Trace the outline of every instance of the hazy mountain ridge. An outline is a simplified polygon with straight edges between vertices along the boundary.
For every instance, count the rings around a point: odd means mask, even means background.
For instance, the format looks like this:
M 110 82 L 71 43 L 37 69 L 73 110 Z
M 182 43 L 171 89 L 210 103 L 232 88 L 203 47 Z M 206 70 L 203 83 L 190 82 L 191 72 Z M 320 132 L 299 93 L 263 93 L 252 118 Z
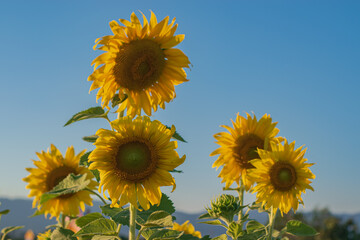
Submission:
M 32 207 L 32 199 L 12 199 L 0 198 L 1 205 L 0 210 L 10 209 L 10 213 L 2 217 L 0 223 L 0 229 L 9 226 L 17 226 L 21 225 L 25 226 L 22 232 L 24 232 L 28 229 L 30 229 L 36 233 L 44 232 L 46 227 L 53 224 L 56 224 L 56 219 L 47 219 L 43 216 L 30 217 L 35 211 Z M 178 211 L 173 215 L 176 217 L 176 222 L 181 224 L 188 220 L 195 225 L 195 229 L 199 231 L 204 235 L 209 235 L 213 237 L 225 233 L 224 227 L 203 224 L 199 223 L 198 217 L 202 214 L 199 213 L 190 214 Z M 360 213 L 355 214 L 333 214 L 337 217 L 345 221 L 346 220 L 352 218 L 360 228 Z M 267 213 L 260 213 L 252 211 L 250 215 L 250 219 L 254 219 L 262 223 L 267 223 Z M 94 202 L 94 206 L 88 208 L 87 211 L 94 212 L 100 212 L 100 202 Z M 121 232 L 125 235 L 127 234 L 127 227 L 123 227 Z M 304 216 L 311 217 L 311 213 L 304 213 Z

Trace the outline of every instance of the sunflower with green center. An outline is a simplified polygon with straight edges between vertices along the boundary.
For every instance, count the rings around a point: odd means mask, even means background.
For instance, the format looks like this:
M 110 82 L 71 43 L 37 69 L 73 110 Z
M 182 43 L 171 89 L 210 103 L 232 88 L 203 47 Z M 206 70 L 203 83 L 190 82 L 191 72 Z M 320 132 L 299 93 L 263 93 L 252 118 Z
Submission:
M 222 132 L 214 135 L 215 138 L 220 147 L 211 153 L 210 156 L 220 155 L 216 161 L 214 162 L 212 167 L 217 169 L 222 166 L 223 167 L 218 177 L 222 178 L 222 182 L 226 183 L 225 188 L 229 188 L 235 181 L 239 186 L 241 180 L 247 192 L 253 183 L 247 177 L 247 173 L 249 169 L 254 168 L 250 161 L 259 157 L 258 156 L 257 149 L 261 149 L 268 148 L 268 142 L 279 142 L 284 139 L 281 137 L 275 137 L 280 130 L 275 127 L 277 123 L 273 123 L 270 115 L 265 114 L 261 119 L 257 120 L 256 116 L 252 117 L 247 112 L 247 118 L 243 117 L 238 114 L 235 122 L 232 121 L 233 125 L 233 128 L 225 125 L 220 126 L 228 130 L 230 132 Z
M 176 151 L 177 145 L 177 141 L 170 141 L 175 131 L 174 127 L 169 129 L 158 121 L 151 121 L 149 117 L 139 117 L 133 120 L 128 116 L 116 120 L 112 122 L 112 127 L 117 131 L 113 131 L 102 129 L 98 130 L 96 134 L 98 138 L 94 144 L 96 148 L 89 156 L 89 162 L 91 162 L 89 169 L 99 169 L 101 182 L 100 180 L 99 193 L 103 187 L 103 192 L 108 191 L 110 197 L 112 201 L 111 207 L 122 206 L 129 203 L 136 207 L 138 201 L 144 210 L 149 209 L 150 205 L 159 204 L 162 194 L 160 190 L 160 186 L 173 186 L 173 190 L 176 188 L 175 181 L 169 171 L 173 170 L 185 161 L 185 154 L 181 159 Z
M 295 142 L 289 143 L 285 140 L 284 144 L 279 144 L 271 143 L 271 151 L 267 151 L 260 149 L 258 150 L 259 158 L 250 162 L 255 168 L 249 170 L 249 177 L 258 184 L 252 189 L 252 192 L 256 192 L 257 202 L 262 204 L 266 209 L 272 208 L 280 210 L 281 214 L 288 213 L 291 208 L 295 211 L 298 209 L 299 203 L 303 204 L 301 194 L 305 192 L 306 189 L 315 190 L 310 186 L 311 180 L 309 179 L 315 179 L 315 175 L 308 168 L 314 164 L 308 163 L 304 156 L 306 150 L 301 147 L 295 150 Z
M 187 220 L 181 225 L 175 222 L 174 221 L 172 230 L 182 231 L 186 234 L 189 234 L 199 238 L 201 238 L 201 233 L 199 231 L 195 231 L 195 229 L 193 225 Z
M 102 98 L 102 107 L 108 107 L 111 99 L 116 95 L 122 100 L 125 99 L 119 106 L 118 113 L 126 109 L 127 115 L 131 116 L 140 115 L 142 110 L 150 117 L 152 113 L 152 110 L 157 111 L 158 106 L 165 109 L 165 102 L 169 102 L 176 97 L 174 86 L 187 81 L 184 68 L 189 68 L 190 63 L 186 55 L 180 49 L 172 48 L 184 40 L 184 35 L 174 35 L 177 28 L 177 24 L 174 25 L 175 17 L 169 24 L 169 16 L 158 23 L 155 14 L 151 12 L 150 23 L 143 14 L 143 25 L 135 14 L 132 12 L 130 21 L 122 19 L 118 19 L 124 26 L 119 25 L 115 20 L 110 22 L 110 28 L 114 34 L 97 39 L 94 47 L 105 52 L 93 60 L 94 72 L 89 76 L 88 80 L 93 82 L 89 91 L 100 88 L 97 94 L 97 99 Z
M 30 183 L 25 187 L 30 190 L 29 197 L 34 197 L 33 204 L 33 208 L 37 207 L 39 211 L 46 215 L 50 213 L 51 217 L 59 217 L 60 213 L 69 216 L 78 216 L 80 207 L 83 212 L 85 209 L 85 204 L 92 206 L 92 201 L 89 191 L 84 190 L 74 193 L 59 196 L 49 200 L 43 204 L 40 205 L 40 199 L 43 194 L 50 191 L 70 174 L 72 173 L 76 175 L 81 174 L 86 174 L 86 179 L 91 180 L 87 187 L 90 189 L 96 189 L 97 183 L 91 179 L 93 179 L 93 174 L 86 168 L 79 165 L 80 157 L 84 154 L 85 150 L 76 155 L 75 155 L 73 146 L 68 147 L 64 157 L 59 150 L 53 145 L 51 145 L 47 152 L 36 153 L 39 159 L 40 160 L 32 160 L 36 168 L 26 168 L 26 170 L 30 172 L 29 176 L 23 178 L 24 181 Z

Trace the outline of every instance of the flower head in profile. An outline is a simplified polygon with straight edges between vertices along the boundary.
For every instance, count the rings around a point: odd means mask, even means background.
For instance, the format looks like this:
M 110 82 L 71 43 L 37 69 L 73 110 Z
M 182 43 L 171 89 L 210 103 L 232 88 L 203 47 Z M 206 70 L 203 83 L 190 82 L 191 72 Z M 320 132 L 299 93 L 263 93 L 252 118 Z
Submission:
M 40 212 L 51 215 L 51 217 L 59 217 L 60 213 L 69 216 L 75 216 L 79 214 L 79 207 L 83 212 L 85 209 L 85 204 L 92 205 L 92 201 L 89 191 L 84 190 L 74 193 L 62 195 L 49 200 L 41 205 L 40 203 L 40 199 L 43 194 L 50 191 L 69 175 L 72 173 L 76 175 L 80 174 L 82 175 L 86 174 L 86 179 L 91 181 L 87 187 L 91 189 L 96 189 L 97 183 L 93 180 L 93 174 L 85 167 L 79 166 L 80 157 L 84 154 L 85 150 L 76 155 L 72 146 L 67 149 L 65 156 L 64 157 L 58 149 L 53 144 L 47 152 L 36 153 L 39 159 L 32 161 L 37 168 L 25 168 L 31 174 L 22 180 L 29 183 L 26 188 L 31 190 L 30 191 L 29 197 L 34 197 L 33 203 L 33 207 L 37 207 Z
M 176 97 L 174 86 L 187 81 L 184 68 L 188 68 L 190 63 L 186 55 L 180 49 L 172 48 L 184 40 L 184 35 L 174 35 L 177 28 L 177 24 L 175 24 L 175 18 L 169 23 L 169 16 L 159 22 L 153 12 L 151 12 L 150 22 L 143 14 L 143 24 L 133 12 L 129 21 L 124 19 L 118 19 L 124 26 L 119 25 L 117 21 L 111 21 L 110 25 L 113 35 L 105 36 L 96 40 L 96 43 L 94 47 L 105 52 L 93 60 L 94 72 L 89 76 L 88 80 L 93 82 L 89 91 L 99 88 L 97 95 L 97 99 L 102 98 L 102 104 L 103 108 L 109 106 L 109 101 L 115 96 L 124 101 L 120 103 L 118 111 L 122 111 L 126 109 L 127 115 L 131 116 L 140 115 L 142 110 L 151 117 L 152 111 L 157 111 L 158 106 L 165 109 L 165 102 L 169 102 Z
M 186 234 L 189 234 L 199 238 L 201 238 L 201 233 L 199 231 L 195 231 L 195 229 L 193 225 L 188 220 L 181 224 L 181 225 L 175 222 L 173 224 L 173 230 L 182 231 Z
M 284 144 L 279 144 L 271 143 L 271 151 L 259 150 L 259 159 L 252 160 L 251 162 L 255 168 L 249 170 L 249 177 L 258 184 L 254 187 L 253 186 L 252 192 L 256 192 L 257 202 L 262 204 L 267 210 L 271 207 L 280 210 L 281 214 L 288 213 L 291 208 L 295 211 L 298 209 L 299 203 L 303 204 L 301 195 L 307 189 L 314 190 L 310 185 L 311 179 L 315 179 L 315 175 L 308 168 L 314 164 L 308 163 L 304 156 L 306 149 L 299 148 L 295 150 L 295 142 L 289 143 L 285 140 Z
M 103 188 L 104 194 L 107 190 L 112 201 L 111 206 L 122 206 L 129 203 L 136 207 L 138 201 L 144 210 L 149 209 L 150 205 L 159 204 L 162 194 L 160 190 L 160 186 L 173 186 L 173 191 L 175 188 L 175 181 L 170 172 L 185 161 L 185 154 L 181 159 L 176 151 L 177 145 L 177 141 L 170 141 L 175 131 L 174 127 L 169 129 L 158 121 L 151 121 L 149 117 L 139 117 L 133 120 L 129 116 L 118 119 L 112 122 L 112 126 L 116 131 L 101 129 L 97 131 L 96 135 L 99 136 L 95 143 L 96 147 L 94 151 L 89 155 L 90 169 L 98 169 L 100 173 L 100 181 L 99 192 Z
M 223 167 L 219 175 L 222 181 L 226 183 L 226 188 L 228 188 L 235 182 L 240 186 L 240 179 L 248 192 L 253 182 L 247 178 L 247 171 L 254 166 L 249 162 L 254 159 L 258 158 L 257 150 L 266 148 L 269 142 L 278 142 L 282 141 L 282 137 L 276 137 L 279 131 L 280 130 L 275 127 L 277 123 L 273 123 L 270 115 L 266 114 L 261 118 L 257 120 L 256 116 L 252 117 L 247 113 L 247 118 L 243 117 L 238 114 L 235 122 L 232 122 L 234 127 L 222 126 L 230 132 L 222 132 L 214 135 L 215 138 L 220 147 L 211 153 L 210 156 L 219 155 L 218 159 L 213 163 L 213 167 L 220 168 L 218 167 Z

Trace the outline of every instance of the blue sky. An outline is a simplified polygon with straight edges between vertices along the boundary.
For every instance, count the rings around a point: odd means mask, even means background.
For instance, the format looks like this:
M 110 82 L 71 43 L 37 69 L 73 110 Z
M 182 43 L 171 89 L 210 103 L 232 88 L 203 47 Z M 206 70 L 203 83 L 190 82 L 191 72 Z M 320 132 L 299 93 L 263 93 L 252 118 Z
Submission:
M 0 100 L 1 118 L 0 159 L 2 166 L 0 197 L 25 197 L 28 193 L 22 180 L 27 174 L 24 167 L 32 167 L 31 159 L 36 159 L 35 152 L 45 150 L 53 143 L 64 153 L 67 146 L 73 145 L 77 153 L 85 148 L 91 150 L 93 146 L 81 140 L 81 136 L 92 135 L 98 128 L 108 127 L 106 122 L 99 119 L 80 122 L 64 128 L 64 123 L 76 112 L 98 105 L 95 100 L 95 92 L 88 93 L 91 83 L 85 80 L 92 71 L 91 62 L 99 53 L 92 50 L 95 38 L 111 34 L 108 24 L 111 20 L 122 18 L 129 19 L 131 13 L 140 10 L 150 17 L 150 8 L 161 19 L 168 15 L 176 18 L 179 25 L 177 33 L 186 35 L 185 40 L 179 46 L 188 56 L 194 67 L 187 71 L 190 81 L 176 87 L 177 98 L 166 106 L 166 110 L 160 110 L 151 117 L 169 125 L 174 124 L 188 143 L 179 143 L 178 152 L 187 155 L 187 161 L 179 167 L 184 173 L 175 175 L 177 189 L 170 195 L 178 210 L 198 213 L 214 197 L 222 192 L 222 185 L 217 172 L 210 166 L 217 159 L 208 155 L 217 147 L 213 135 L 223 130 L 218 125 L 230 125 L 237 113 L 253 112 L 259 117 L 266 113 L 270 114 L 280 130 L 280 135 L 308 148 L 306 155 L 310 162 L 317 163 L 311 168 L 316 177 L 312 185 L 316 190 L 303 195 L 307 211 L 317 207 L 328 207 L 335 212 L 359 212 L 360 193 L 358 189 L 360 161 L 358 154 L 360 129 L 358 122 L 360 115 L 359 77 L 360 33 L 360 2 L 356 1 L 277 1 L 117 1 L 7 1 L 0 2 L 0 41 L 2 48 L 0 56 L 1 88 Z M 254 196 L 246 195 L 246 202 L 254 201 Z M 164 192 L 169 193 L 170 188 L 163 188 Z

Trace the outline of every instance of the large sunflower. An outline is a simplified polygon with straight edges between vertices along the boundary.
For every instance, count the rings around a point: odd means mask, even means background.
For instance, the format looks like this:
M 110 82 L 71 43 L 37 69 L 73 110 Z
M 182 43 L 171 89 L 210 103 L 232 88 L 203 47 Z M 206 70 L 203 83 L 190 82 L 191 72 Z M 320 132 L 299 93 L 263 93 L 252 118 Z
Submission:
M 225 125 L 221 125 L 230 132 L 222 132 L 214 135 L 215 138 L 220 147 L 211 153 L 209 156 L 220 155 L 217 160 L 213 163 L 213 167 L 219 168 L 219 167 L 223 166 L 219 176 L 226 184 L 226 188 L 230 187 L 235 182 L 240 186 L 240 178 L 247 191 L 249 190 L 253 182 L 247 178 L 247 170 L 253 168 L 253 166 L 250 161 L 258 157 L 257 149 L 263 149 L 268 147 L 268 142 L 277 142 L 282 141 L 282 137 L 275 137 L 280 130 L 275 127 L 277 123 L 273 123 L 270 115 L 266 114 L 258 121 L 255 116 L 253 117 L 247 113 L 247 118 L 243 117 L 238 114 L 235 122 L 233 122 L 233 128 Z
M 315 175 L 308 168 L 314 164 L 308 163 L 304 156 L 306 149 L 299 148 L 294 150 L 295 142 L 288 144 L 285 139 L 284 145 L 280 144 L 271 143 L 271 151 L 258 150 L 259 158 L 250 162 L 255 167 L 249 171 L 249 177 L 258 183 L 252 190 L 252 192 L 256 192 L 257 202 L 262 203 L 266 209 L 273 207 L 280 210 L 281 214 L 286 213 L 292 208 L 296 211 L 298 207 L 299 203 L 303 204 L 301 194 L 307 189 L 314 190 L 309 184 L 311 183 L 310 179 L 315 179 Z
M 156 111 L 158 107 L 165 108 L 165 102 L 169 102 L 176 96 L 174 86 L 187 81 L 185 72 L 183 68 L 188 67 L 190 63 L 186 55 L 181 50 L 172 48 L 184 40 L 184 35 L 174 35 L 177 28 L 177 24 L 174 25 L 175 18 L 169 24 L 169 16 L 158 23 L 155 14 L 151 12 L 150 23 L 143 14 L 143 24 L 141 24 L 135 13 L 131 13 L 131 20 L 118 19 L 125 26 L 121 26 L 115 20 L 110 22 L 110 27 L 114 35 L 107 36 L 97 39 L 94 47 L 105 52 L 93 60 L 94 72 L 89 76 L 88 80 L 93 82 L 89 91 L 100 88 L 97 94 L 97 99 L 102 98 L 102 107 L 108 107 L 110 100 L 117 94 L 121 100 L 127 98 L 119 106 L 118 112 L 127 109 L 127 115 L 131 116 L 140 115 L 142 109 L 147 115 L 151 116 L 152 110 Z M 103 45 L 98 48 L 97 45 Z
M 23 178 L 24 181 L 29 183 L 26 188 L 30 189 L 29 197 L 34 197 L 33 203 L 33 207 L 37 206 L 38 210 L 53 217 L 58 217 L 62 213 L 68 216 L 78 216 L 80 207 L 84 212 L 85 208 L 85 204 L 92 206 L 92 200 L 90 196 L 90 192 L 85 190 L 70 194 L 61 195 L 48 201 L 41 205 L 39 204 L 41 195 L 51 190 L 71 173 L 76 175 L 81 174 L 87 174 L 86 180 L 87 179 L 91 180 L 87 188 L 96 189 L 97 183 L 92 180 L 93 174 L 86 168 L 79 165 L 80 158 L 86 150 L 84 150 L 75 156 L 74 147 L 68 147 L 64 157 L 58 149 L 53 144 L 47 152 L 36 153 L 39 159 L 38 161 L 34 160 L 33 162 L 36 168 L 26 168 L 26 170 L 30 172 L 29 176 Z
M 160 203 L 161 195 L 160 186 L 173 186 L 173 191 L 175 188 L 175 180 L 169 172 L 184 162 L 185 156 L 179 158 L 178 154 L 175 150 L 178 142 L 170 140 L 175 131 L 174 127 L 169 129 L 158 121 L 151 121 L 149 117 L 143 116 L 133 120 L 129 117 L 125 117 L 112 122 L 112 126 L 116 131 L 101 129 L 97 131 L 96 135 L 99 136 L 95 143 L 96 149 L 89 155 L 90 169 L 98 169 L 100 172 L 100 181 L 99 192 L 103 186 L 103 193 L 107 190 L 112 201 L 112 206 L 122 206 L 130 202 L 133 205 L 137 207 L 137 200 L 143 209 L 147 209 L 150 207 L 149 202 L 154 205 Z

